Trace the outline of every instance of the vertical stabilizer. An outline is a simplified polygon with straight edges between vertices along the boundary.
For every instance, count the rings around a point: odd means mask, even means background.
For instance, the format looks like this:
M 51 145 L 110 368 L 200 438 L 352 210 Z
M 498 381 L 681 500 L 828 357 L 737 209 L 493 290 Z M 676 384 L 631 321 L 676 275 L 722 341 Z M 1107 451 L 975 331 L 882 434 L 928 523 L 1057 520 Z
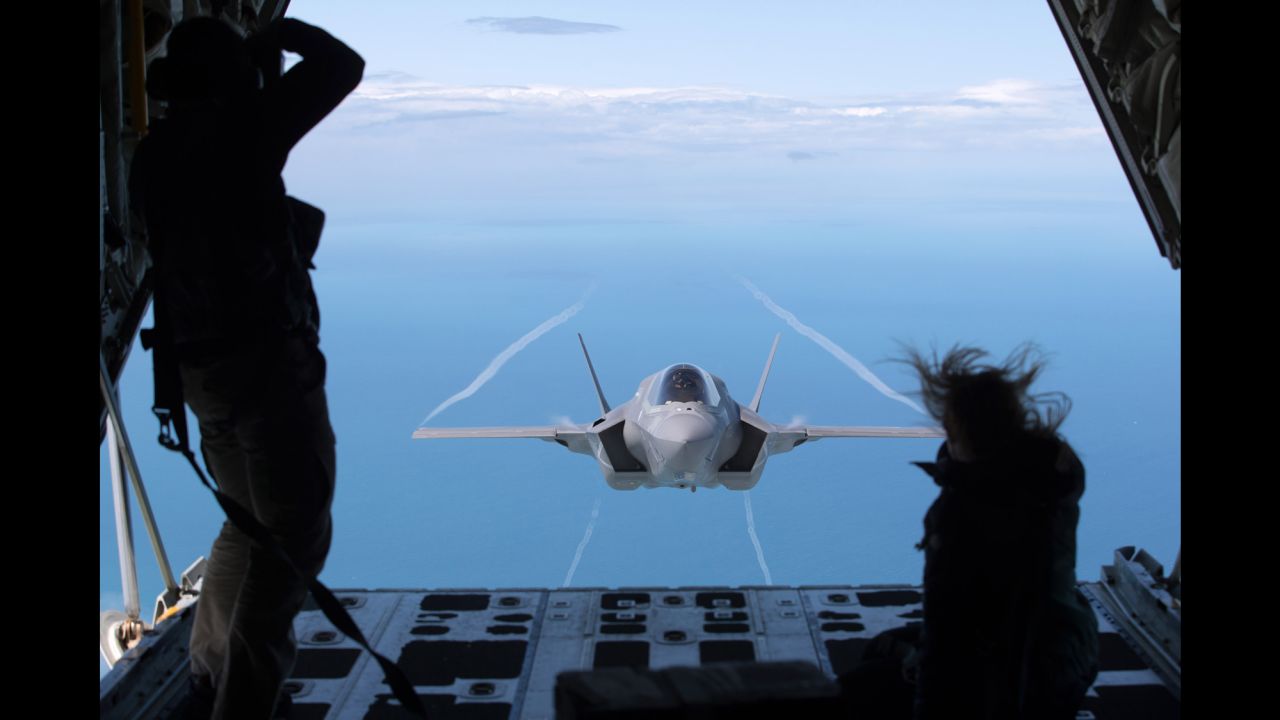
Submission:
M 754 412 L 758 412 L 761 399 L 767 377 L 769 373 L 780 338 L 781 334 L 779 333 L 775 335 L 770 353 L 756 391 L 749 407 Z
M 577 334 L 584 353 L 585 358 L 595 386 L 601 408 L 601 416 L 605 415 L 610 411 L 610 407 L 606 400 L 597 376 L 588 353 L 581 333 Z

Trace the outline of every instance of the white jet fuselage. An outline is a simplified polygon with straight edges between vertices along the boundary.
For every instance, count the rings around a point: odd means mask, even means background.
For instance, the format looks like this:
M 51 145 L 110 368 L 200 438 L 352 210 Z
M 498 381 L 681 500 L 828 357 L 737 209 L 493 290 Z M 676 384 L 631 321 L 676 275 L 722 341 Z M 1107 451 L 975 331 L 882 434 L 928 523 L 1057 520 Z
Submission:
M 575 425 L 456 428 L 418 428 L 413 436 L 420 439 L 459 438 L 533 438 L 558 443 L 573 452 L 594 456 L 609 487 L 620 490 L 665 487 L 687 489 L 724 487 L 736 491 L 748 490 L 758 482 L 769 457 L 790 451 L 804 442 L 833 437 L 884 438 L 943 438 L 940 427 L 777 426 L 758 415 L 760 400 L 780 337 L 776 336 L 753 400 L 744 406 L 731 399 L 723 380 L 692 364 L 681 363 L 644 378 L 632 399 L 610 410 L 584 344 L 579 337 L 600 403 L 602 415 L 590 424 Z
M 694 488 L 719 486 L 718 471 L 739 449 L 741 434 L 739 427 L 739 408 L 725 390 L 723 382 L 695 366 L 682 365 L 675 368 L 688 368 L 702 376 L 710 386 L 701 399 L 659 399 L 660 393 L 653 385 L 672 372 L 671 368 L 644 379 L 632 400 L 616 409 L 624 419 L 623 438 L 628 452 L 643 464 L 647 477 L 639 484 L 648 487 Z

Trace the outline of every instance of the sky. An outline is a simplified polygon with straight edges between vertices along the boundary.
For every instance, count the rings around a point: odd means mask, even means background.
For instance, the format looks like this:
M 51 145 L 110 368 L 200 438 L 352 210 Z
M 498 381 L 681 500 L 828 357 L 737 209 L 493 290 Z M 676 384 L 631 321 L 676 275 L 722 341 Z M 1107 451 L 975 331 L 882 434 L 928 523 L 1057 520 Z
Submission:
M 295 151 L 287 177 L 291 188 L 326 205 L 350 204 L 353 220 L 449 220 L 521 223 L 596 220 L 615 222 L 809 219 L 818 214 L 837 222 L 873 212 L 892 219 L 921 204 L 987 207 L 1015 203 L 1023 214 L 1068 201 L 1114 202 L 1116 193 L 1093 184 L 1099 162 L 1109 162 L 1113 154 L 1052 18 L 1044 8 L 1019 2 L 990 7 L 986 19 L 944 3 L 891 11 L 880 3 L 749 3 L 545 4 L 477 3 L 377 3 L 354 12 L 335 4 L 291 4 L 291 13 L 331 29 L 366 57 L 366 80 L 339 112 L 315 131 L 305 147 L 325 146 L 326 152 Z
M 877 388 L 753 296 L 743 278 L 900 394 L 918 389 L 896 358 L 902 341 L 921 347 L 976 343 L 1000 359 L 1022 341 L 1037 341 L 1051 356 L 1039 389 L 1067 391 L 1075 404 L 1064 430 L 1089 472 L 1079 534 L 1078 575 L 1095 580 L 1116 547 L 1136 543 L 1169 565 L 1180 546 L 1180 277 L 1160 255 L 1049 10 L 1037 3 L 696 3 L 294 2 L 288 14 L 324 27 L 364 55 L 367 65 L 362 85 L 294 150 L 284 173 L 290 193 L 325 209 L 328 219 L 315 270 L 339 463 L 334 547 L 322 579 L 334 587 L 484 587 L 583 585 L 918 583 L 922 560 L 913 547 L 935 488 L 908 462 L 932 458 L 937 442 L 825 440 L 772 459 L 748 504 L 738 492 L 609 491 L 591 460 L 535 440 L 411 442 L 410 434 L 434 408 L 469 385 L 513 343 L 579 302 L 582 307 L 509 356 L 495 375 L 432 419 L 432 426 L 589 422 L 598 408 L 574 333 L 583 332 L 606 395 L 616 405 L 648 374 L 674 362 L 693 362 L 723 378 L 736 399 L 750 400 L 774 334 L 784 333 L 761 409 L 771 421 L 914 426 L 927 419 Z M 156 448 L 150 406 L 150 357 L 136 348 L 121 380 L 125 415 L 175 571 L 206 552 L 219 522 L 216 507 L 180 457 Z M 106 456 L 101 449 L 101 609 L 122 606 Z M 161 589 L 144 533 L 136 531 L 144 607 Z

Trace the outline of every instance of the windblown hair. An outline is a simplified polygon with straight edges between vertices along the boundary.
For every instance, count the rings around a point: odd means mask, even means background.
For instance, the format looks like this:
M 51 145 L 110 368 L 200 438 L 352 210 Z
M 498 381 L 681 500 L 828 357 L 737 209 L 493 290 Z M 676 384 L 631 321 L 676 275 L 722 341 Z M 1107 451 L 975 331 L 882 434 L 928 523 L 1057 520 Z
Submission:
M 1029 389 L 1046 365 L 1043 352 L 1033 343 L 1024 343 L 1016 348 L 1001 365 L 979 364 L 989 354 L 981 348 L 955 345 L 939 359 L 936 348 L 928 358 L 912 347 L 904 347 L 904 361 L 915 369 L 921 380 L 921 398 L 930 415 L 945 427 L 951 439 L 979 457 L 1008 447 L 1027 436 L 1054 437 L 1070 410 L 1072 401 L 1064 394 L 1057 392 L 1030 395 Z

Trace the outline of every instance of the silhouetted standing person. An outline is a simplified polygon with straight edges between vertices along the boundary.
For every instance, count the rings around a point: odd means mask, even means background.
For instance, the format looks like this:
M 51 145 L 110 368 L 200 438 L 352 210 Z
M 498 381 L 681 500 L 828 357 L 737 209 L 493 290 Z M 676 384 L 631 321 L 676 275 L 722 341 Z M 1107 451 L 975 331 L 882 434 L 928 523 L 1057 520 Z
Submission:
M 178 25 L 168 38 L 168 56 L 153 62 L 148 86 L 153 96 L 169 101 L 168 117 L 156 123 L 137 150 L 131 182 L 135 207 L 145 221 L 154 267 L 157 330 L 175 349 L 186 399 L 199 421 L 204 457 L 221 491 L 257 516 L 304 572 L 319 573 L 328 551 L 332 534 L 330 511 L 335 477 L 334 441 L 324 392 L 325 360 L 318 347 L 319 315 L 307 270 L 322 220 L 314 209 L 287 198 L 281 174 L 291 148 L 349 94 L 362 79 L 363 59 L 323 30 L 289 18 L 275 22 L 247 40 L 228 24 L 214 18 L 196 18 Z M 301 577 L 226 521 L 210 552 L 191 639 L 191 668 L 197 693 L 212 696 L 214 718 L 269 718 L 297 653 L 291 624 L 307 593 Z M 299 54 L 303 59 L 281 76 L 282 49 Z
M 1056 433 L 1070 407 L 1064 395 L 1031 396 L 1027 391 L 1044 366 L 1031 346 L 1022 347 L 1000 366 L 977 364 L 987 353 L 975 348 L 955 347 L 939 360 L 909 350 L 907 361 L 920 373 L 924 405 L 948 434 L 935 463 L 918 463 L 942 489 L 925 518 L 924 622 L 918 661 L 915 718 L 1072 718 L 1097 672 L 1097 623 L 1089 604 L 1075 586 L 1076 532 L 1085 471 L 1075 452 Z M 1048 403 L 1042 413 L 1036 403 Z

